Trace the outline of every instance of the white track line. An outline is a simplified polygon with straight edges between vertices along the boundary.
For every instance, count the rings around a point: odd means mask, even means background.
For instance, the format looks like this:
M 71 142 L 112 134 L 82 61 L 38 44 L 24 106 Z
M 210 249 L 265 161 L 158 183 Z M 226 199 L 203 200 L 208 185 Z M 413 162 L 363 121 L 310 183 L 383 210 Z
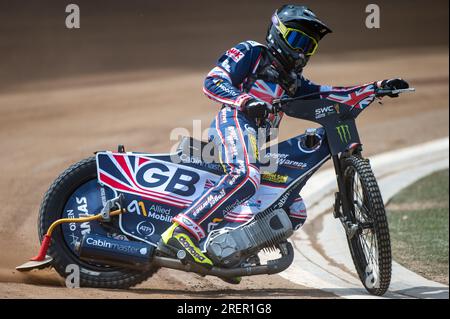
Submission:
M 308 223 L 322 224 L 322 228 L 315 233 L 300 230 L 292 239 L 296 252 L 293 265 L 280 275 L 296 283 L 330 292 L 345 298 L 376 298 L 366 292 L 356 275 L 347 244 L 344 231 L 339 221 L 334 219 L 331 212 L 336 186 L 334 170 L 329 169 L 319 173 L 312 177 L 301 193 L 308 207 Z M 432 172 L 449 167 L 449 137 L 439 140 L 387 153 L 372 157 L 370 161 L 386 204 L 397 192 Z M 393 267 L 392 280 L 389 292 L 383 297 L 392 298 L 449 298 L 448 286 L 428 280 L 394 262 Z

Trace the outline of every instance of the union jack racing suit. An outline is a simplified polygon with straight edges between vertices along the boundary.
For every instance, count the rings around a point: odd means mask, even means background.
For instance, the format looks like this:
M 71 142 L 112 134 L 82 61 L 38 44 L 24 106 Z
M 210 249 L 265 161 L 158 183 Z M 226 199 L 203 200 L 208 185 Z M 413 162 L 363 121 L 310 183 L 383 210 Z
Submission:
M 185 211 L 175 217 L 174 221 L 194 235 L 199 240 L 205 237 L 211 229 L 207 225 L 213 225 L 224 219 L 231 222 L 243 223 L 252 218 L 252 214 L 243 214 L 233 213 L 232 209 L 248 200 L 256 193 L 260 183 L 260 165 L 257 159 L 258 150 L 254 138 L 258 128 L 262 126 L 267 130 L 278 127 L 283 114 L 270 114 L 263 123 L 256 123 L 255 119 L 249 118 L 244 111 L 244 105 L 250 98 L 256 98 L 272 104 L 273 99 L 280 98 L 287 93 L 281 85 L 256 77 L 257 72 L 271 63 L 267 56 L 267 47 L 254 41 L 245 41 L 225 52 L 218 60 L 215 67 L 208 73 L 204 83 L 203 92 L 212 100 L 221 103 L 222 107 L 211 124 L 210 139 L 215 141 L 219 148 L 220 159 L 226 173 L 218 182 L 206 191 Z M 301 74 L 297 76 L 297 88 L 294 96 L 306 95 L 312 93 L 329 91 L 346 92 L 364 86 L 344 88 L 340 88 L 315 84 L 305 78 Z M 294 229 L 298 229 L 306 220 L 306 209 L 300 194 L 290 207 L 288 212 Z

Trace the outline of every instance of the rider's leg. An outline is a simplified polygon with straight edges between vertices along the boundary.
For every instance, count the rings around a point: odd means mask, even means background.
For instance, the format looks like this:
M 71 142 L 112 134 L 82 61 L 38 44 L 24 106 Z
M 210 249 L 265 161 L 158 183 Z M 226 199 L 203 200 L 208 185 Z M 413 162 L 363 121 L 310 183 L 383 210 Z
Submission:
M 173 219 L 174 224 L 162 235 L 162 241 L 167 248 L 174 250 L 185 250 L 193 262 L 209 267 L 212 263 L 207 256 L 203 254 L 198 246 L 198 242 L 207 236 L 208 226 L 214 220 L 223 219 L 224 210 L 228 211 L 252 197 L 259 186 L 260 176 L 257 160 L 256 138 L 255 133 L 256 125 L 241 112 L 229 107 L 225 107 L 219 112 L 213 124 L 221 150 L 220 157 L 226 173 L 215 185 L 194 201 L 190 207 Z
M 300 196 L 295 199 L 293 203 L 289 208 L 289 217 L 291 221 L 294 230 L 296 230 L 300 228 L 305 222 L 307 217 L 306 208 L 306 207 L 303 200 L 301 196 Z

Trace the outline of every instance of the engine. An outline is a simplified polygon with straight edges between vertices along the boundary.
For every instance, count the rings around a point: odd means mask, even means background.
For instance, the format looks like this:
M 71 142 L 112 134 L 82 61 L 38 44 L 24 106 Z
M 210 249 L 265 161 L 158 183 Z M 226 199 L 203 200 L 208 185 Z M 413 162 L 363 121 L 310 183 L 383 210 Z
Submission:
M 217 233 L 212 235 L 207 244 L 206 250 L 214 263 L 229 268 L 233 267 L 243 262 L 250 256 L 254 255 L 262 249 L 272 247 L 292 236 L 293 231 L 291 222 L 283 208 L 271 211 L 265 211 L 257 214 L 252 221 L 237 228 L 233 229 L 226 229 L 218 230 Z

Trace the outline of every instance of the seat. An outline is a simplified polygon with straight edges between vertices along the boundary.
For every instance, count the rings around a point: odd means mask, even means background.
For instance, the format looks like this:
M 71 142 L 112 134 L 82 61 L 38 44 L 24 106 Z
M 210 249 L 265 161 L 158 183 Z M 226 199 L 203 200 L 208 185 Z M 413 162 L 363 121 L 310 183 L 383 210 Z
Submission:
M 212 142 L 206 142 L 199 140 L 193 138 L 189 136 L 184 136 L 181 140 L 178 146 L 177 151 L 182 153 L 180 154 L 184 157 L 188 156 L 193 159 L 191 162 L 196 163 L 194 162 L 201 163 L 199 162 L 208 163 L 220 163 L 218 154 L 219 155 L 217 146 Z

